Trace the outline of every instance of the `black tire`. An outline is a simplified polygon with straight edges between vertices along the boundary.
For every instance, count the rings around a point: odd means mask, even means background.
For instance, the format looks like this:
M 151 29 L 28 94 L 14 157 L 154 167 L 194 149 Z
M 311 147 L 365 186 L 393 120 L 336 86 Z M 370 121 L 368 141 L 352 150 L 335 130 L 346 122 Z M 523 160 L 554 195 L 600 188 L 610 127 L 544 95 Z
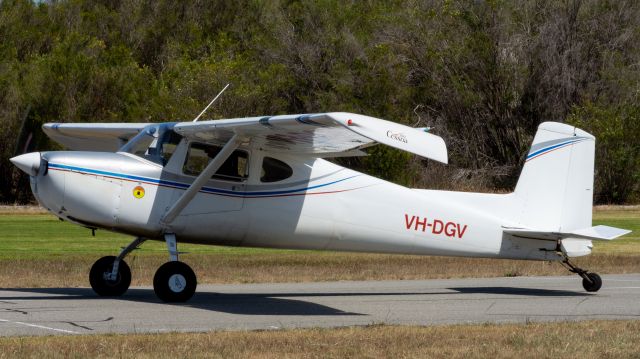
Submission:
M 182 262 L 176 261 L 164 263 L 156 272 L 153 279 L 154 290 L 159 299 L 165 302 L 186 302 L 192 297 L 195 292 L 197 285 L 196 275 L 188 265 Z
M 89 278 L 90 284 L 95 293 L 101 296 L 122 296 L 128 289 L 131 282 L 131 272 L 129 267 L 124 260 L 120 260 L 117 278 L 113 281 L 104 279 L 104 273 L 108 273 L 112 271 L 113 265 L 116 258 L 115 256 L 105 256 L 95 262 L 90 271 Z
M 582 282 L 584 289 L 588 292 L 596 292 L 601 288 L 602 284 L 602 280 L 600 276 L 598 274 L 594 273 L 588 273 L 586 274 L 591 281 L 590 281 L 585 278 L 583 278 L 583 282 Z

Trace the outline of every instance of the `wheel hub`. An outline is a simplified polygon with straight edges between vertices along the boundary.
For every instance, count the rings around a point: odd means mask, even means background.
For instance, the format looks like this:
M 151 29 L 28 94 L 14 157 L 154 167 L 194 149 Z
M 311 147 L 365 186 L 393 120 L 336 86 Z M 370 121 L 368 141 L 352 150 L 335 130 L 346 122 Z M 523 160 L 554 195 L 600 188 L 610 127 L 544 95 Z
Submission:
M 118 282 L 119 277 L 119 273 L 115 275 L 110 271 L 108 272 L 104 272 L 103 274 L 103 278 L 105 282 L 106 283 L 110 283 L 112 284 Z
M 178 293 L 182 292 L 185 289 L 186 285 L 186 279 L 183 275 L 179 274 L 174 274 L 170 276 L 169 281 L 169 287 L 173 292 Z
M 114 262 L 117 258 L 113 256 L 107 256 L 101 258 L 95 262 L 90 271 L 89 276 L 89 280 L 92 288 L 99 296 L 120 296 L 126 292 L 131 282 L 131 274 L 130 269 L 126 263 L 121 258 L 119 261 L 119 269 L 117 273 L 113 274 Z

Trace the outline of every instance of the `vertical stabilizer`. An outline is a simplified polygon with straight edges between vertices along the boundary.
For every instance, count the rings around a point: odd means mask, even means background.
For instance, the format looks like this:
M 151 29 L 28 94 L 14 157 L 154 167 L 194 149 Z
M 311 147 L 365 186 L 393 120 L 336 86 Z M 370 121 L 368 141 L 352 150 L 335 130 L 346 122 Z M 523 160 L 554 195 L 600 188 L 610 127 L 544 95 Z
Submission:
M 527 227 L 555 231 L 567 231 L 591 227 L 592 213 L 595 144 L 595 137 L 584 131 L 569 125 L 553 122 L 545 122 L 539 126 L 515 190 L 517 220 Z

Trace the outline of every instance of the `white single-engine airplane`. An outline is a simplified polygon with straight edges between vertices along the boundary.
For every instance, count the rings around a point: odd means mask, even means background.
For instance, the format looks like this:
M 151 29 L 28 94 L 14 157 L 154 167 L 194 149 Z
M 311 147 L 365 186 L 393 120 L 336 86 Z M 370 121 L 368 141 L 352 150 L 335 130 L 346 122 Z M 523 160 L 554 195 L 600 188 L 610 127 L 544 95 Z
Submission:
M 119 296 L 127 291 L 132 277 L 124 258 L 147 239 L 166 241 L 170 260 L 159 268 L 154 277 L 154 292 L 165 302 L 185 302 L 196 292 L 196 276 L 188 265 L 178 260 L 177 242 L 259 247 L 559 261 L 583 278 L 583 287 L 593 293 L 603 285 L 600 276 L 571 264 L 570 258 L 590 254 L 593 240 L 611 240 L 630 231 L 604 226 L 592 226 L 592 208 L 595 138 L 583 130 L 561 123 L 547 122 L 540 125 L 513 194 L 488 194 L 409 189 L 331 163 L 322 158 L 365 155 L 360 149 L 380 143 L 447 164 L 447 150 L 443 139 L 424 130 L 352 113 L 322 113 L 316 114 L 271 116 L 196 122 L 160 123 L 45 124 L 43 130 L 50 138 L 74 151 L 33 152 L 12 158 L 12 162 L 30 176 L 31 189 L 39 203 L 61 219 L 92 229 L 99 228 L 131 235 L 136 238 L 116 256 L 106 256 L 95 262 L 90 272 L 90 285 L 99 296 Z

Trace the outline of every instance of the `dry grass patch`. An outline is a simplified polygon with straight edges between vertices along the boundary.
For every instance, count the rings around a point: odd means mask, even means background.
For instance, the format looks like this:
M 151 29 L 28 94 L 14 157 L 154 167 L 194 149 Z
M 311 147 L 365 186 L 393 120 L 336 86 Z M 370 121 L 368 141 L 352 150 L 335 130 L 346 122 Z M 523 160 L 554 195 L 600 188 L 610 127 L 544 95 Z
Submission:
M 136 335 L 111 335 L 17 338 L 0 338 L 1 357 L 57 358 L 62 357 L 125 357 L 148 358 L 201 357 L 226 358 L 343 358 L 347 357 L 378 358 L 419 358 L 426 357 L 449 358 L 484 357 L 501 358 L 547 358 L 570 357 L 575 358 L 638 357 L 640 352 L 637 344 L 640 339 L 640 321 L 590 321 L 575 323 L 561 323 L 458 325 L 426 327 L 404 326 L 385 326 L 353 327 L 337 329 L 313 329 L 237 332 L 214 332 L 195 334 L 180 333 Z
M 40 214 L 45 214 L 50 213 L 44 208 L 39 206 L 29 205 L 0 205 L 0 215 L 19 215 L 23 214 L 27 215 Z

